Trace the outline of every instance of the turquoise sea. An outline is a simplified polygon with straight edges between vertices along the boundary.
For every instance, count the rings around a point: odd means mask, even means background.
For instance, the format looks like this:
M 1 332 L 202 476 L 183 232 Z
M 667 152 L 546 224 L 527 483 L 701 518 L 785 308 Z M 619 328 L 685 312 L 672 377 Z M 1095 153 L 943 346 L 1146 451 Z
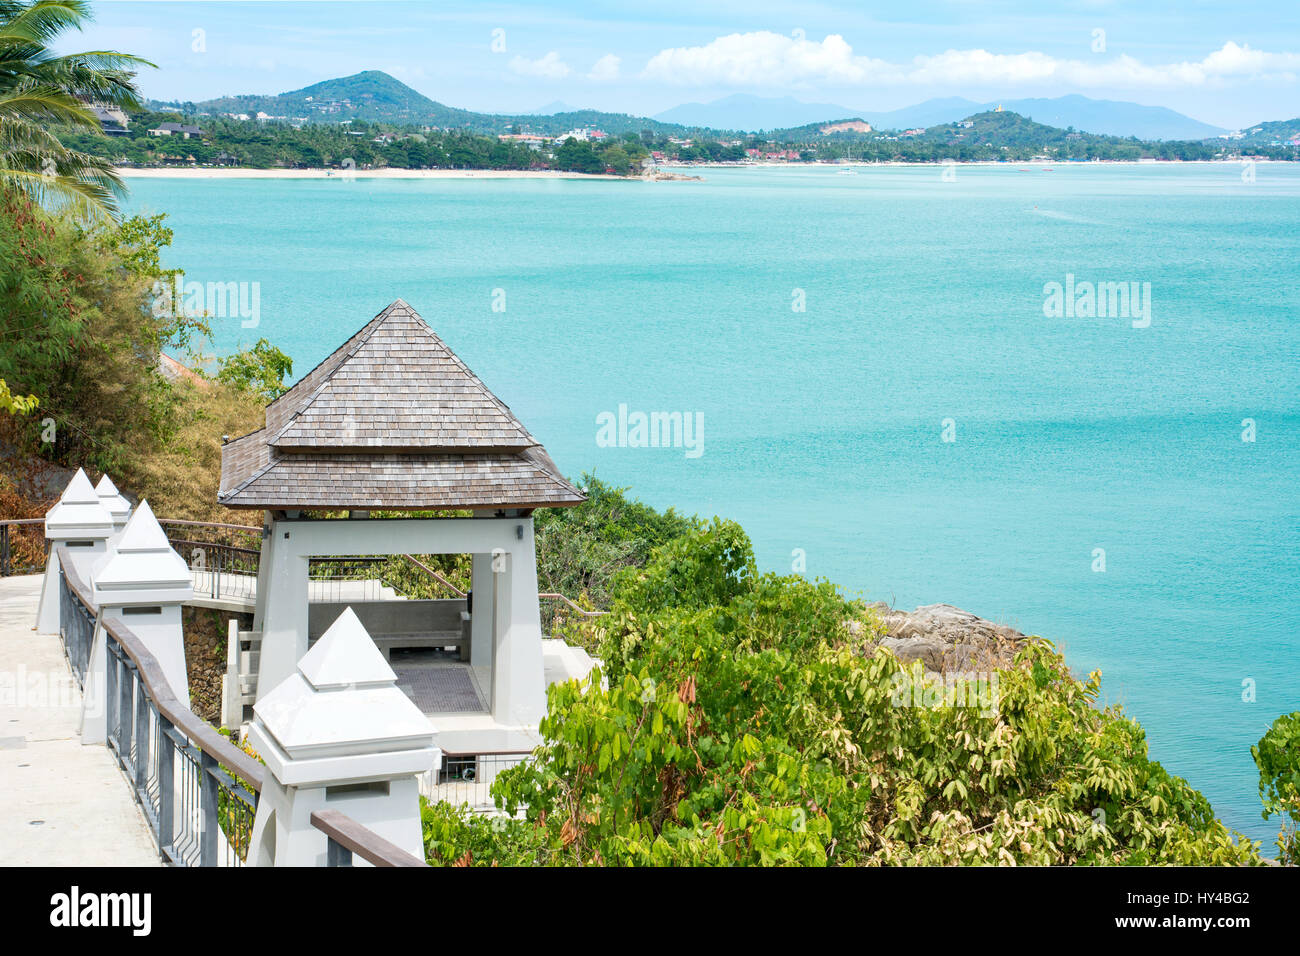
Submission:
M 1153 756 L 1204 792 L 1227 823 L 1271 847 L 1276 821 L 1262 822 L 1250 749 L 1276 715 L 1300 708 L 1300 167 L 1262 164 L 1245 183 L 1239 165 L 960 167 L 951 183 L 934 167 L 864 169 L 850 176 L 819 168 L 707 169 L 704 182 L 489 180 L 131 180 L 132 209 L 168 212 L 177 237 L 168 259 L 197 281 L 260 283 L 260 325 L 218 319 L 214 346 L 221 351 L 263 336 L 291 354 L 300 376 L 395 297 L 404 297 L 523 420 L 569 475 L 591 470 L 656 505 L 737 519 L 751 533 L 762 568 L 788 572 L 800 548 L 809 574 L 903 607 L 945 601 L 1057 641 L 1077 671 L 1103 670 L 1106 700 L 1124 705 L 1147 729 Z M 1150 282 L 1150 326 L 1136 329 L 1129 317 L 1045 317 L 1044 284 L 1076 282 Z M 702 455 L 680 448 L 598 447 L 596 416 L 630 410 L 701 413 Z

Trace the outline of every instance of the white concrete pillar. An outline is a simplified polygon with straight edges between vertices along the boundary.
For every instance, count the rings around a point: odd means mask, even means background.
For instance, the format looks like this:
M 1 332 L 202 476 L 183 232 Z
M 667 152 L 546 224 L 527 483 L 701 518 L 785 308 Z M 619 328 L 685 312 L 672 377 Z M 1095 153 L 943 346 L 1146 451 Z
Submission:
M 493 555 L 486 553 L 474 553 L 472 557 L 471 582 L 474 606 L 471 612 L 471 648 L 470 659 L 472 667 L 490 667 L 493 644 L 495 576 L 492 571 Z
M 39 633 L 58 633 L 60 624 L 59 545 L 66 548 L 78 574 L 89 583 L 95 564 L 107 551 L 107 542 L 114 532 L 113 520 L 83 470 L 78 469 L 59 501 L 46 515 L 45 534 L 50 543 L 50 551 L 39 604 L 36 628 Z
M 270 512 L 263 512 L 263 535 L 260 547 L 260 556 L 258 568 L 252 631 L 261 631 L 265 610 L 265 599 L 269 591 L 270 568 L 273 561 L 274 531 L 275 523 Z
M 86 744 L 105 742 L 107 706 L 104 697 L 107 664 L 105 620 L 114 619 L 124 622 L 159 663 L 173 695 L 188 707 L 189 697 L 182 620 L 182 606 L 193 599 L 192 579 L 184 560 L 171 547 L 146 500 L 141 502 L 118 540 L 117 551 L 100 567 L 94 582 L 94 598 L 99 611 L 84 688 L 81 741 Z
M 533 526 L 533 519 L 517 518 L 517 538 L 508 552 L 498 556 L 495 589 L 495 636 L 492 674 L 493 692 L 492 711 L 494 720 L 499 724 L 535 727 L 546 713 L 545 686 Z
M 414 856 L 424 858 L 417 777 L 441 763 L 441 753 L 433 744 L 435 729 L 396 685 L 396 676 L 352 610 L 348 607 L 297 664 L 295 671 L 257 701 L 248 741 L 264 759 L 268 771 L 259 797 L 248 863 L 260 866 L 322 866 L 326 862 L 327 837 L 309 822 L 315 809 L 336 809 Z
M 258 685 L 256 695 L 259 700 L 295 672 L 299 661 L 308 651 L 308 596 L 309 556 L 293 554 L 291 535 L 295 534 L 292 524 L 272 521 L 270 527 L 270 540 L 263 545 L 263 564 L 259 569 L 257 605 L 261 610 L 260 628 L 262 633 L 260 648 Z

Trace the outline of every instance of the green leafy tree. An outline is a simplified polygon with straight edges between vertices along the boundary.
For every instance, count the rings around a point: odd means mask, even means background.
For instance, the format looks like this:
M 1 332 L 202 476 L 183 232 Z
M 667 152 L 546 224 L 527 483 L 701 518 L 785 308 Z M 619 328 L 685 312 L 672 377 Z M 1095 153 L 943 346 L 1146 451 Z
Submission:
M 610 615 L 582 624 L 593 631 L 604 667 L 584 681 L 552 685 L 535 759 L 500 774 L 492 791 L 506 813 L 522 813 L 538 843 L 512 842 L 501 859 L 553 865 L 1204 864 L 1260 863 L 1256 845 L 1227 831 L 1203 796 L 1149 758 L 1143 729 L 1119 710 L 1099 708 L 1100 675 L 1077 680 L 1050 643 L 1034 638 L 974 696 L 879 647 L 876 626 L 864 608 L 824 582 L 756 573 L 748 540 L 734 523 L 714 520 L 656 548 L 645 566 L 616 574 Z M 458 859 L 454 830 L 445 828 L 438 854 Z M 475 860 L 495 852 L 479 843 Z
M 1281 859 L 1292 865 L 1300 865 L 1300 834 L 1296 833 L 1300 821 L 1300 711 L 1278 717 L 1261 740 L 1250 750 L 1260 773 L 1259 790 L 1264 809 L 1262 814 L 1265 820 L 1276 814 L 1282 817 L 1284 822 L 1277 839 Z
M 252 392 L 267 402 L 272 401 L 286 390 L 285 377 L 292 375 L 292 360 L 263 337 L 249 349 L 245 349 L 218 360 L 217 381 Z
M 561 170 L 592 174 L 605 172 L 606 164 L 595 152 L 590 143 L 570 137 L 555 150 L 554 157 L 555 167 Z
M 39 404 L 38 399 L 33 395 L 25 396 L 12 394 L 6 382 L 0 378 L 0 409 L 10 414 L 26 414 L 36 409 Z

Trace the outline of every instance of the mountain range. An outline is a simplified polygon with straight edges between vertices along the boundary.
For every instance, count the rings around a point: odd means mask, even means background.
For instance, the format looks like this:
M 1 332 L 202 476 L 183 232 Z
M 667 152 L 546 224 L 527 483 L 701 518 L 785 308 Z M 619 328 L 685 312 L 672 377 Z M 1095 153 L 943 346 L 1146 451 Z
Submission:
M 998 108 L 1026 116 L 1046 125 L 1100 134 L 1154 140 L 1202 140 L 1220 135 L 1226 131 L 1166 108 L 1118 101 L 1098 100 L 1075 94 L 1060 97 L 978 102 L 961 97 L 938 98 L 888 112 L 875 112 L 826 103 L 804 103 L 791 97 L 767 98 L 738 93 L 706 104 L 691 102 L 654 115 L 656 120 L 694 127 L 737 128 L 749 131 L 779 129 L 853 117 L 864 119 L 878 129 L 927 128 Z
M 383 71 L 371 70 L 276 95 L 246 95 L 226 96 L 198 103 L 154 102 L 153 107 L 214 115 L 232 113 L 326 122 L 360 120 L 415 124 L 492 133 L 526 130 L 555 136 L 576 127 L 599 127 L 614 135 L 648 130 L 658 135 L 688 135 L 693 132 L 750 132 L 788 129 L 859 117 L 881 130 L 924 128 L 953 122 L 1000 107 L 1051 127 L 1146 140 L 1203 140 L 1217 137 L 1227 131 L 1163 107 L 1088 98 L 1080 95 L 980 103 L 960 97 L 932 99 L 906 108 L 883 112 L 864 111 L 829 103 L 806 103 L 790 97 L 769 98 L 737 93 L 709 103 L 686 103 L 651 117 L 574 108 L 558 101 L 531 113 L 511 114 L 482 113 L 448 106 L 425 96 Z M 1261 145 L 1295 136 L 1300 120 L 1265 123 L 1249 128 L 1243 143 Z

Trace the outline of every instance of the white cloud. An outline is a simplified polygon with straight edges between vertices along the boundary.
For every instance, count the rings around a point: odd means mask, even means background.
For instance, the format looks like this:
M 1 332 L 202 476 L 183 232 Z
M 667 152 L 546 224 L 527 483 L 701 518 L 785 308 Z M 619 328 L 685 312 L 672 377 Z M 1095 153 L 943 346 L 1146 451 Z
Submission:
M 551 51 L 539 59 L 529 60 L 521 56 L 516 56 L 511 59 L 509 66 L 512 71 L 521 75 L 539 77 L 549 79 L 560 79 L 569 75 L 571 70 L 561 59 L 557 51 Z
M 648 78 L 684 85 L 782 86 L 812 82 L 839 85 L 858 85 L 867 82 L 874 72 L 889 64 L 854 55 L 848 43 L 840 35 L 829 35 L 820 43 L 765 31 L 721 36 L 705 46 L 664 49 L 651 58 L 643 73 Z
M 1130 56 L 1060 59 L 1037 51 L 1001 55 L 980 49 L 952 50 L 897 64 L 855 53 L 841 35 L 832 34 L 819 41 L 762 31 L 722 36 L 703 46 L 664 49 L 651 58 L 642 73 L 646 78 L 679 85 L 777 87 L 803 86 L 974 85 L 1016 86 L 1054 81 L 1081 87 L 1191 87 L 1221 85 L 1226 81 L 1270 77 L 1294 81 L 1300 72 L 1300 53 L 1269 53 L 1230 41 L 1200 60 L 1148 65 Z
M 599 82 L 609 82 L 618 78 L 621 60 L 617 55 L 607 54 L 598 59 L 587 76 L 591 80 Z

